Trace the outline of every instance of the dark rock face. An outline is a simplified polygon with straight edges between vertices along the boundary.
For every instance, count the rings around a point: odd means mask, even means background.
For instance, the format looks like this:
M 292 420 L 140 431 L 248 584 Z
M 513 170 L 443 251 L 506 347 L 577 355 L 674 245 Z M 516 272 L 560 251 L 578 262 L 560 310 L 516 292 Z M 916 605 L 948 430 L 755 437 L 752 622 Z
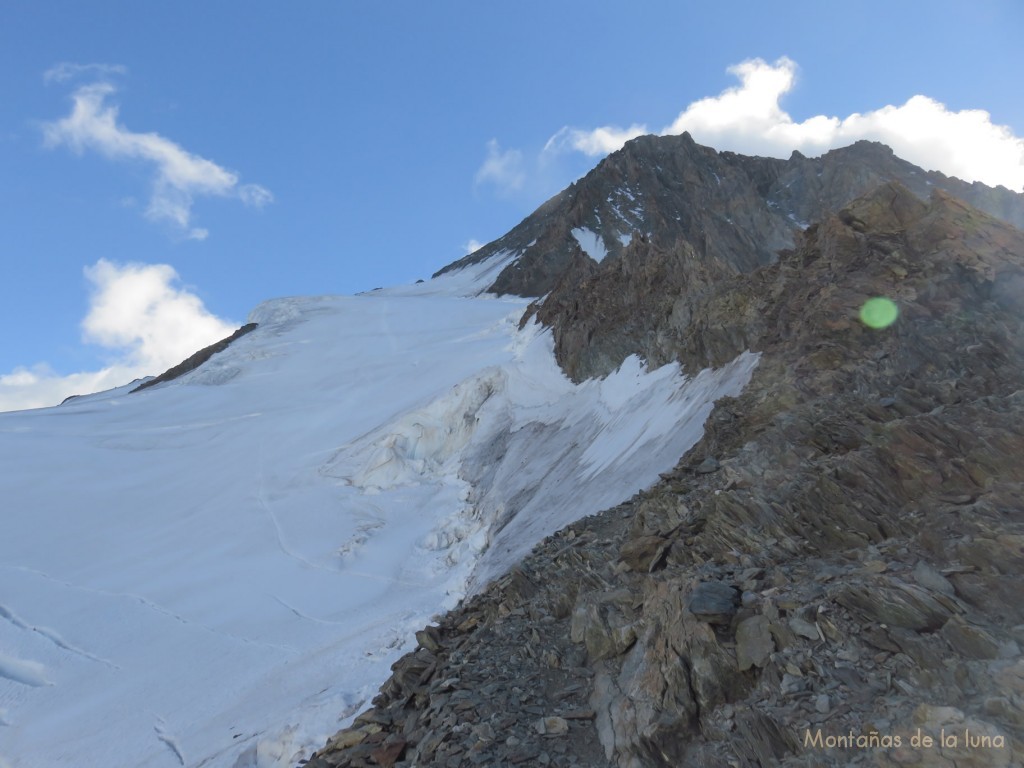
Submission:
M 432 765 L 743 766 L 1010 766 L 1024 764 L 1024 263 L 1024 233 L 940 191 L 924 202 L 903 185 L 888 183 L 810 226 L 777 261 L 744 271 L 650 243 L 629 246 L 636 257 L 617 274 L 624 302 L 612 301 L 610 281 L 577 259 L 578 281 L 535 310 L 562 334 L 561 359 L 585 372 L 589 340 L 611 361 L 620 349 L 677 359 L 694 368 L 720 363 L 749 347 L 762 359 L 743 395 L 718 401 L 701 440 L 656 487 L 544 541 L 521 566 L 449 615 L 422 649 L 402 660 L 371 710 L 309 761 L 311 766 Z M 868 328 L 857 315 L 864 301 L 879 295 L 895 300 L 901 315 L 885 329 Z M 592 324 L 590 340 L 574 337 L 577 325 L 616 307 L 615 327 Z M 928 748 L 910 746 L 916 730 L 929 737 L 957 733 L 958 744 Z
M 229 336 L 195 353 L 182 362 L 156 377 L 146 381 L 130 391 L 133 393 L 141 391 L 153 386 L 173 380 L 194 370 L 207 361 L 215 354 L 224 350 L 232 343 L 239 338 L 254 330 L 258 327 L 258 323 L 249 323 L 239 328 Z
M 742 273 L 723 263 L 701 259 L 685 242 L 666 252 L 649 243 L 633 244 L 621 258 L 588 273 L 569 273 L 543 301 L 530 307 L 540 321 L 553 329 L 558 361 L 575 380 L 606 374 L 617 367 L 628 354 L 639 353 L 654 366 L 678 359 L 692 369 L 721 365 L 746 348 L 756 349 L 767 335 L 788 333 L 790 328 L 802 328 L 807 299 L 832 300 L 832 290 L 846 290 L 846 310 L 867 300 L 871 281 L 864 275 L 820 294 L 810 284 L 792 292 L 787 305 L 767 308 L 762 300 L 766 291 L 776 290 L 780 273 L 789 281 L 807 266 L 786 256 L 771 268 Z M 879 295 L 902 299 L 900 287 L 915 283 L 906 276 L 917 267 L 917 284 L 931 280 L 931 263 L 915 267 L 918 258 L 947 250 L 951 240 L 962 244 L 967 252 L 959 256 L 958 271 L 994 270 L 977 264 L 972 249 L 1006 249 L 1005 240 L 1013 229 L 976 210 L 971 214 L 952 196 L 937 190 L 926 204 L 898 183 L 888 183 L 836 214 L 827 214 L 821 223 L 797 235 L 799 251 L 815 241 L 831 262 L 824 265 L 818 279 L 821 287 L 836 280 L 831 269 L 853 272 L 870 265 Z M 853 315 L 843 316 L 835 310 L 821 321 L 829 332 L 868 332 Z M 959 285 L 953 276 L 943 286 L 921 285 L 925 293 L 955 293 Z M 1011 276 L 984 289 L 1011 294 L 1018 277 Z M 835 256 L 857 240 L 859 262 Z M 983 219 L 998 242 L 983 242 L 977 230 Z M 938 233 L 924 234 L 934 224 Z
M 698 584 L 691 592 L 687 608 L 693 615 L 701 617 L 701 620 L 711 624 L 730 624 L 740 602 L 738 590 L 734 587 L 718 581 L 712 581 Z
M 1020 561 L 1024 527 L 1024 471 L 1016 458 L 1023 448 L 1024 296 L 999 286 L 1017 285 L 1024 271 L 1024 234 L 942 193 L 923 205 L 900 186 L 888 185 L 809 229 L 801 246 L 772 265 L 712 289 L 694 308 L 707 322 L 689 325 L 677 348 L 707 360 L 719 347 L 702 340 L 739 309 L 746 342 L 762 352 L 762 362 L 742 397 L 720 401 L 699 444 L 635 516 L 628 537 L 643 537 L 678 524 L 662 512 L 674 500 L 695 535 L 673 534 L 663 569 L 636 586 L 644 633 L 629 655 L 644 654 L 645 666 L 667 671 L 685 659 L 698 716 L 688 731 L 661 732 L 657 714 L 637 720 L 648 677 L 634 674 L 631 656 L 597 664 L 592 705 L 609 716 L 597 721 L 602 740 L 618 765 L 898 765 L 911 758 L 899 750 L 815 748 L 812 735 L 875 731 L 908 737 L 919 724 L 970 723 L 980 733 L 1001 734 L 1003 746 L 972 751 L 960 745 L 957 760 L 970 765 L 1013 765 L 1023 754 L 1024 702 L 1007 696 L 1024 667 L 1020 652 L 1024 573 Z M 743 592 L 742 605 L 726 628 L 692 609 L 708 583 L 727 584 Z M 856 317 L 862 300 L 879 294 L 895 298 L 903 314 L 889 330 L 867 329 Z M 912 753 L 917 765 L 947 765 L 948 756 L 936 750 Z M 718 456 L 721 471 L 705 475 L 696 472 L 702 456 Z
M 700 262 L 743 272 L 774 261 L 780 249 L 793 247 L 801 228 L 886 182 L 897 181 L 924 201 L 936 189 L 945 191 L 1019 227 L 1024 227 L 1024 196 L 1001 187 L 994 189 L 924 170 L 896 157 L 886 145 L 864 141 L 810 159 L 796 152 L 787 160 L 745 156 L 697 145 L 687 133 L 677 136 L 643 136 L 631 141 L 600 163 L 593 171 L 550 200 L 503 237 L 441 270 L 438 274 L 482 261 L 500 252 L 519 254 L 488 289 L 493 293 L 541 297 L 556 287 L 578 258 L 586 258 L 599 270 L 616 270 L 615 260 L 637 258 L 633 245 L 650 246 L 658 253 L 694 254 Z M 573 230 L 596 234 L 608 256 L 598 265 L 583 254 Z

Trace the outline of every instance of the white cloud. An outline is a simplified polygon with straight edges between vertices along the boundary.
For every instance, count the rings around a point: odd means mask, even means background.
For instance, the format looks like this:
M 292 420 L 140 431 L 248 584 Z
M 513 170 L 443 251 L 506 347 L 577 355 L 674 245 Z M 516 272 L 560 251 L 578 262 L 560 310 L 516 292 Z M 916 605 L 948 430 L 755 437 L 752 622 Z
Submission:
M 607 126 L 587 131 L 564 127 L 551 137 L 545 145 L 544 152 L 558 152 L 567 149 L 575 150 L 591 156 L 603 156 L 621 148 L 627 141 L 650 132 L 645 125 L 635 123 L 626 129 Z
M 44 72 L 43 78 L 46 83 L 63 82 L 84 75 L 106 77 L 113 75 L 123 75 L 127 73 L 127 69 L 122 65 L 113 65 L 97 63 L 87 64 L 80 64 L 69 62 L 60 62 Z
M 932 98 L 917 94 L 900 106 L 889 105 L 863 114 L 855 113 L 843 117 L 819 115 L 797 122 L 782 108 L 780 101 L 796 84 L 797 64 L 784 56 L 770 64 L 761 59 L 750 59 L 727 69 L 740 83 L 718 95 L 691 102 L 661 134 L 677 134 L 688 130 L 696 141 L 717 149 L 786 158 L 795 149 L 811 156 L 864 139 L 879 141 L 889 145 L 897 155 L 928 170 L 935 170 L 970 181 L 979 181 L 1020 191 L 1024 185 L 1024 139 L 1015 136 L 1008 127 L 994 124 L 989 113 L 981 109 L 953 111 Z M 588 130 L 564 127 L 549 139 L 546 151 L 570 149 L 594 156 L 612 152 L 646 128 L 638 123 L 625 129 L 609 126 Z
M 170 265 L 116 264 L 104 259 L 85 269 L 85 275 L 92 286 L 89 311 L 82 323 L 83 340 L 103 347 L 114 355 L 111 363 L 99 371 L 75 373 L 61 376 L 45 364 L 17 368 L 7 375 L 0 375 L 0 411 L 55 405 L 71 394 L 85 394 L 123 385 L 137 378 L 160 373 L 202 348 L 231 334 L 238 327 L 211 314 L 196 295 L 178 286 L 179 276 Z
M 748 60 L 727 69 L 740 80 L 740 86 L 727 89 L 717 96 L 701 99 L 690 104 L 662 133 L 677 134 L 689 130 L 696 140 L 709 143 L 716 148 L 760 154 L 787 155 L 794 149 L 814 144 L 814 155 L 828 148 L 828 126 L 837 119 L 817 117 L 798 125 L 781 109 L 779 98 L 792 89 L 796 74 L 796 64 L 784 56 L 771 65 L 759 59 Z
M 259 185 L 253 184 L 247 184 L 239 187 L 238 192 L 240 199 L 246 204 L 254 207 L 261 208 L 273 201 L 273 195 L 265 188 Z
M 516 149 L 502 150 L 497 140 L 492 138 L 487 145 L 487 156 L 483 164 L 477 172 L 475 179 L 476 184 L 491 183 L 501 192 L 508 193 L 516 191 L 522 188 L 526 178 L 526 174 L 523 163 L 523 153 Z
M 194 197 L 201 196 L 236 197 L 249 206 L 262 207 L 273 200 L 270 191 L 256 184 L 239 185 L 237 175 L 213 162 L 187 151 L 177 144 L 158 134 L 133 132 L 118 123 L 118 107 L 108 103 L 108 99 L 117 89 L 108 82 L 97 82 L 79 87 L 73 94 L 73 107 L 66 117 L 43 125 L 45 145 L 49 147 L 66 146 L 76 153 L 92 150 L 114 160 L 133 160 L 151 163 L 156 171 L 146 215 L 153 221 L 168 221 L 194 239 L 205 239 L 208 231 L 191 227 L 191 213 Z
M 102 259 L 84 271 L 93 287 L 89 312 L 82 324 L 84 340 L 110 348 L 122 350 L 127 362 L 157 373 L 179 362 L 201 348 L 232 333 L 234 327 L 211 314 L 196 295 L 175 286 L 179 279 L 175 270 L 167 264 L 148 265 L 138 264 L 121 265 Z
M 914 96 L 901 107 L 888 106 L 862 115 L 854 114 L 844 119 L 837 130 L 833 145 L 840 146 L 861 138 L 878 140 L 891 146 L 896 154 L 928 170 L 936 170 L 969 181 L 979 181 L 992 186 L 1001 185 L 1018 192 L 1024 187 L 1024 139 L 1015 136 L 1008 127 L 994 124 L 989 113 L 983 110 L 949 111 L 943 104 L 924 96 Z
M 471 238 L 463 245 L 463 249 L 466 255 L 468 255 L 478 250 L 486 244 L 475 239 Z
M 70 395 L 83 394 L 106 390 L 132 381 L 135 377 L 128 374 L 120 367 L 114 366 L 95 372 L 77 373 L 66 376 L 59 376 L 43 363 L 30 368 L 18 367 L 12 373 L 0 376 L 0 412 L 46 407 L 59 404 Z

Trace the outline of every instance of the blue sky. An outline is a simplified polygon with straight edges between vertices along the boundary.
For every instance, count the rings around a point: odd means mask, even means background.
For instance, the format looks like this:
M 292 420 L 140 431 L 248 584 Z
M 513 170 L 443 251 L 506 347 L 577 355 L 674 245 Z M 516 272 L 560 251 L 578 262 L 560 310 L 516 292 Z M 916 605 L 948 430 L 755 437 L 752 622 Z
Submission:
M 244 318 L 263 299 L 284 295 L 354 292 L 425 277 L 466 252 L 467 244 L 494 239 L 636 132 L 691 131 L 698 140 L 720 148 L 784 156 L 797 146 L 809 156 L 863 137 L 887 139 L 908 159 L 957 175 L 1022 187 L 1024 180 L 1023 6 L 1016 2 L 689 2 L 394 2 L 49 2 L 6 0 L 0 7 L 0 265 L 0 410 L 57 402 L 65 395 L 151 372 Z

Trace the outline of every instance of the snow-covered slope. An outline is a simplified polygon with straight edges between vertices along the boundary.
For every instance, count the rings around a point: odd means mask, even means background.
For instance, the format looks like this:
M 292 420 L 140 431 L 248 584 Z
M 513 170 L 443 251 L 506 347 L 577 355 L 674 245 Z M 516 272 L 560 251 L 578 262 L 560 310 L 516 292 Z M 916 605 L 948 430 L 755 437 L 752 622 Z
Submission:
M 182 379 L 133 395 L 120 392 L 74 400 L 61 407 L 0 416 L 0 767 L 289 766 L 339 728 L 370 698 L 416 630 L 457 601 L 468 588 L 500 573 L 545 535 L 582 516 L 623 500 L 658 478 L 696 440 L 712 400 L 740 390 L 757 360 L 751 355 L 687 383 L 675 366 L 648 372 L 634 359 L 605 380 L 573 385 L 554 364 L 551 336 L 534 326 L 516 329 L 526 300 L 474 297 L 514 254 L 500 254 L 492 260 L 426 283 L 350 297 L 282 299 L 261 304 L 250 317 L 261 326 Z

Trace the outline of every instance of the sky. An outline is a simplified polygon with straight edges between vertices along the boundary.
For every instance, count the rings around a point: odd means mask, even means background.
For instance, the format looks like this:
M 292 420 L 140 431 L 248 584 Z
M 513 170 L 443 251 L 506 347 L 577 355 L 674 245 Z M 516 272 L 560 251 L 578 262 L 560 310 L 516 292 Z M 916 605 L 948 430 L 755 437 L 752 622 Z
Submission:
M 634 135 L 689 131 L 699 143 L 739 152 L 786 157 L 796 148 L 811 157 L 862 138 L 884 141 L 909 161 L 962 178 L 1024 189 L 1024 5 L 1012 0 L 885 2 L 577 2 L 265 2 L 86 3 L 4 0 L 0 13 L 0 410 L 37 407 L 160 372 L 239 326 L 259 301 L 287 295 L 346 294 L 423 279 L 478 245 L 493 240 Z

